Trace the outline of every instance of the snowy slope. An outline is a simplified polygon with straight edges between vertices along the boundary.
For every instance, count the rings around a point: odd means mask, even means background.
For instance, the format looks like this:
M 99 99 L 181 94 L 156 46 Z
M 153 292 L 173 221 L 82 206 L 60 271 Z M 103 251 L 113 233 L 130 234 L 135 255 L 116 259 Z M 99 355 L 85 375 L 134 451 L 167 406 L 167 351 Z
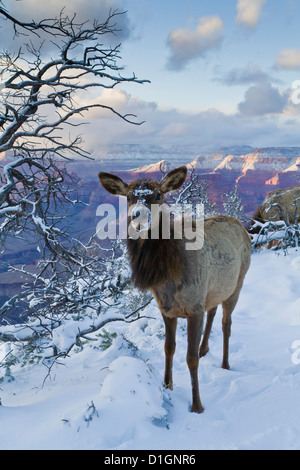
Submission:
M 115 323 L 105 329 L 119 334 L 113 337 L 111 346 L 103 352 L 100 348 L 102 339 L 90 343 L 80 352 L 73 352 L 64 365 L 56 366 L 42 388 L 47 371 L 43 366 L 12 367 L 13 381 L 4 380 L 0 385 L 1 404 L 0 409 L 0 449 L 192 449 L 300 449 L 300 409 L 299 404 L 300 382 L 300 251 L 292 251 L 286 256 L 265 251 L 253 255 L 251 266 L 234 316 L 230 349 L 230 371 L 220 369 L 222 350 L 221 310 L 217 313 L 212 334 L 209 353 L 200 362 L 199 372 L 200 392 L 205 411 L 201 416 L 190 413 L 191 395 L 189 376 L 185 362 L 186 348 L 186 325 L 184 319 L 178 323 L 177 346 L 174 363 L 174 388 L 172 392 L 162 389 L 164 360 L 163 353 L 163 323 L 154 302 L 148 309 L 147 314 L 152 317 L 131 324 Z M 1 345 L 0 354 L 5 354 L 5 347 Z
M 140 167 L 127 170 L 125 170 L 131 173 L 156 173 L 162 171 L 160 170 L 167 171 L 168 171 L 170 166 L 168 162 L 164 160 L 161 160 L 161 161 L 147 165 L 140 166 Z
M 280 172 L 299 171 L 299 149 L 293 151 L 290 149 L 259 149 L 244 155 L 226 155 L 224 159 L 219 164 L 214 171 L 223 170 L 232 170 L 239 171 L 245 174 L 248 170 L 264 172 L 276 171 Z

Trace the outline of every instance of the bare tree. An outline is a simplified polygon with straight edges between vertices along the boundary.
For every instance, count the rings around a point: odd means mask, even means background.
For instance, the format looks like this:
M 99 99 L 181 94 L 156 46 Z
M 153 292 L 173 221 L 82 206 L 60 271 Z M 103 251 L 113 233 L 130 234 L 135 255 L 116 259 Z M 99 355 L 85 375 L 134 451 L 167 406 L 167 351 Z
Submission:
M 79 90 L 87 90 L 91 88 L 114 88 L 118 85 L 125 82 L 145 83 L 145 80 L 139 80 L 134 76 L 125 78 L 119 73 L 123 70 L 118 64 L 120 46 L 106 48 L 99 42 L 102 36 L 109 34 L 116 35 L 117 30 L 113 22 L 120 13 L 116 11 L 110 13 L 106 21 L 100 24 L 95 20 L 91 26 L 75 22 L 76 17 L 70 18 L 62 11 L 59 17 L 52 20 L 43 20 L 37 23 L 22 23 L 8 14 L 3 7 L 0 7 L 0 14 L 13 22 L 16 34 L 18 34 L 18 28 L 22 28 L 31 34 L 38 35 L 42 30 L 50 42 L 55 37 L 58 58 L 45 60 L 42 55 L 46 48 L 44 42 L 37 46 L 29 39 L 23 48 L 14 53 L 3 51 L 0 57 L 2 92 L 3 97 L 0 124 L 3 131 L 0 138 L 0 152 L 11 150 L 19 152 L 52 152 L 63 157 L 69 157 L 73 155 L 88 156 L 87 152 L 82 147 L 82 139 L 78 136 L 68 142 L 62 139 L 66 124 L 70 126 L 78 126 L 82 123 L 75 123 L 70 119 L 82 115 L 92 108 L 107 109 L 131 124 L 142 124 L 135 120 L 136 116 L 129 114 L 122 115 L 112 107 L 99 103 L 93 103 L 78 107 L 74 99 Z M 47 106 L 51 106 L 56 117 L 50 122 L 42 116 Z
M 10 161 L 0 170 L 0 248 L 4 254 L 7 240 L 28 238 L 39 247 L 41 258 L 33 274 L 25 267 L 7 266 L 9 270 L 23 274 L 27 280 L 21 292 L 7 300 L 0 308 L 0 315 L 8 317 L 10 311 L 20 304 L 32 316 L 29 322 L 18 327 L 19 335 L 12 326 L 2 327 L 0 339 L 11 341 L 35 341 L 35 348 L 49 348 L 48 340 L 53 336 L 53 331 L 75 316 L 88 315 L 87 326 L 79 329 L 67 348 L 60 348 L 52 344 L 49 356 L 56 357 L 67 354 L 80 337 L 101 327 L 108 319 L 99 317 L 108 305 L 118 305 L 119 299 L 129 280 L 114 278 L 110 263 L 117 263 L 117 250 L 114 246 L 104 253 L 93 237 L 85 244 L 70 237 L 69 221 L 74 205 L 83 203 L 73 189 L 79 185 L 68 172 L 62 162 L 77 157 L 91 158 L 78 131 L 87 112 L 93 108 L 109 111 L 124 121 L 136 125 L 142 124 L 134 114 L 122 114 L 112 107 L 101 103 L 78 105 L 77 98 L 79 93 L 92 89 L 112 89 L 125 82 L 144 83 L 148 80 L 138 80 L 135 75 L 128 77 L 122 75 L 122 68 L 118 64 L 120 57 L 120 45 L 109 47 L 103 45 L 103 37 L 109 35 L 117 36 L 118 32 L 115 21 L 122 12 L 111 11 L 107 19 L 101 23 L 96 20 L 86 23 L 77 22 L 76 15 L 69 17 L 62 10 L 56 18 L 26 22 L 12 16 L 0 1 L 0 17 L 12 23 L 15 36 L 23 35 L 25 45 L 15 52 L 3 51 L 0 55 L 0 77 L 2 85 L 0 107 L 0 152 L 5 152 Z M 122 319 L 127 321 L 136 319 L 141 309 L 150 299 L 134 298 L 131 303 L 127 301 Z M 47 52 L 47 42 L 55 45 L 56 57 L 49 58 Z M 119 248 L 119 257 L 124 252 Z
M 25 23 L 9 15 L 1 5 L 0 14 L 13 23 L 15 34 L 25 30 L 29 37 L 23 48 L 14 53 L 3 51 L 0 56 L 0 76 L 2 84 L 2 99 L 0 105 L 0 152 L 7 152 L 14 157 L 12 162 L 3 169 L 2 177 L 5 183 L 0 190 L 0 217 L 5 220 L 1 230 L 7 226 L 12 227 L 14 219 L 19 221 L 20 216 L 31 213 L 31 220 L 39 232 L 44 226 L 41 222 L 41 214 L 40 195 L 33 174 L 44 172 L 45 178 L 54 182 L 53 174 L 58 170 L 50 163 L 49 155 L 70 159 L 74 156 L 89 157 L 88 153 L 84 148 L 82 138 L 78 133 L 72 138 L 66 139 L 66 127 L 75 128 L 82 125 L 82 119 L 86 112 L 93 108 L 105 109 L 115 114 L 122 119 L 132 124 L 140 125 L 132 114 L 122 115 L 112 107 L 99 103 L 92 103 L 82 106 L 77 105 L 75 98 L 80 91 L 92 88 L 113 88 L 124 82 L 144 83 L 146 80 L 139 80 L 134 76 L 127 78 L 121 75 L 122 68 L 118 66 L 119 46 L 107 49 L 99 42 L 102 36 L 108 34 L 116 35 L 117 31 L 113 21 L 121 12 L 111 12 L 105 22 L 100 24 L 95 20 L 91 26 L 75 22 L 76 17 L 70 18 L 62 11 L 56 19 Z M 42 53 L 45 46 L 44 42 L 38 47 L 33 44 L 29 35 L 38 35 L 42 32 L 50 42 L 55 37 L 57 49 L 57 58 L 43 61 Z M 35 195 L 33 201 L 28 202 L 28 192 Z M 52 191 L 53 186 L 49 183 L 48 190 Z M 45 165 L 45 158 L 49 159 Z

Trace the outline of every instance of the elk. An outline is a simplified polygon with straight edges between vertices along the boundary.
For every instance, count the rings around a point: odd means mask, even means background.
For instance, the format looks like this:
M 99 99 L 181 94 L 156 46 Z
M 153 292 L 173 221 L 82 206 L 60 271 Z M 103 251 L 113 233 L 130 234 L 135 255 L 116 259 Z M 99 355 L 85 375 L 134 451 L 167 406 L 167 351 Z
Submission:
M 204 243 L 202 248 L 196 251 L 185 250 L 185 238 L 179 239 L 174 238 L 173 220 L 170 221 L 170 239 L 152 238 L 150 228 L 147 237 L 135 239 L 127 238 L 127 245 L 132 271 L 132 279 L 138 288 L 151 291 L 161 311 L 165 326 L 165 365 L 164 384 L 166 388 L 173 389 L 172 368 L 175 351 L 177 318 L 187 318 L 187 352 L 186 359 L 190 374 L 192 390 L 192 412 L 200 413 L 204 411 L 199 395 L 198 372 L 199 357 L 204 356 L 209 350 L 209 337 L 218 305 L 223 304 L 223 360 L 222 367 L 229 370 L 229 339 L 231 331 L 231 315 L 237 303 L 246 273 L 250 265 L 251 247 L 250 238 L 246 230 L 238 220 L 230 217 L 217 215 L 209 217 L 204 221 Z M 179 167 L 169 172 L 160 182 L 147 179 L 140 179 L 128 184 L 118 177 L 110 173 L 100 172 L 99 179 L 104 188 L 112 194 L 127 197 L 129 208 L 140 202 L 149 209 L 152 204 L 162 204 L 167 193 L 179 189 L 183 184 L 187 175 L 187 167 Z M 200 347 L 205 310 L 208 313 L 203 339 Z
M 256 225 L 256 221 L 263 223 L 270 221 L 274 222 L 283 221 L 289 224 L 295 224 L 300 222 L 300 186 L 296 186 L 288 188 L 276 190 L 269 193 L 268 194 L 262 204 L 257 209 L 253 216 L 248 228 L 251 233 L 258 233 L 262 227 Z

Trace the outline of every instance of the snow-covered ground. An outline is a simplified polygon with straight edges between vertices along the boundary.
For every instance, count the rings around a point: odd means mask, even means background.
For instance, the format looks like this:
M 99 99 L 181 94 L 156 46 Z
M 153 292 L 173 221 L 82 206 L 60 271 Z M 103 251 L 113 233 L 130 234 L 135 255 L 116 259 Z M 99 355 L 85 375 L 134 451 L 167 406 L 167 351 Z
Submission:
M 97 342 L 91 342 L 81 351 L 74 351 L 64 363 L 55 367 L 43 385 L 47 370 L 42 366 L 12 367 L 13 380 L 4 379 L 0 385 L 0 449 L 89 449 L 124 450 L 147 449 L 185 450 L 208 449 L 300 449 L 300 251 L 292 251 L 286 256 L 264 251 L 253 255 L 251 267 L 234 314 L 230 347 L 230 371 L 220 369 L 222 351 L 221 308 L 217 313 L 212 333 L 209 354 L 200 360 L 199 372 L 200 392 L 205 411 L 202 415 L 190 414 L 191 392 L 189 376 L 185 360 L 186 350 L 186 325 L 184 319 L 178 323 L 177 346 L 174 362 L 174 391 L 167 391 L 162 388 L 164 361 L 164 331 L 160 314 L 154 302 L 146 310 L 151 319 L 143 319 L 131 324 L 114 323 L 106 328 L 108 338 L 98 337 Z M 0 350 L 4 353 L 3 344 Z

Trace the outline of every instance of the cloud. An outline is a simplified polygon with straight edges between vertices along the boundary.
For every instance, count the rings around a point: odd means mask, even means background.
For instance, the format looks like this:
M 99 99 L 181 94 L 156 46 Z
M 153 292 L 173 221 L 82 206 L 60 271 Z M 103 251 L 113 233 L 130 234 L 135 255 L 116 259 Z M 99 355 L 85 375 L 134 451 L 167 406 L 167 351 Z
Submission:
M 278 88 L 273 87 L 270 83 L 262 82 L 251 87 L 246 91 L 245 96 L 245 100 L 239 104 L 238 108 L 241 115 L 246 116 L 261 116 L 273 114 L 279 114 L 283 112 L 285 108 L 288 103 L 288 96 L 286 93 L 282 94 Z
M 226 73 L 221 75 L 220 77 L 216 77 L 214 80 L 222 83 L 228 86 L 244 85 L 255 84 L 265 82 L 281 83 L 281 81 L 273 77 L 256 66 L 249 65 L 243 68 L 233 68 Z
M 191 31 L 184 29 L 179 29 L 171 31 L 168 37 L 167 43 L 171 51 L 171 56 L 167 64 L 167 67 L 172 70 L 181 70 L 192 60 L 201 57 L 209 50 L 217 46 L 222 42 L 224 35 L 224 25 L 220 17 L 216 16 L 206 16 L 199 19 L 198 25 L 195 31 Z
M 293 70 L 300 69 L 300 50 L 294 49 L 285 49 L 287 50 L 283 50 L 277 55 L 275 64 L 276 68 L 285 69 L 289 69 Z
M 72 18 L 74 13 L 76 14 L 76 18 L 79 22 L 97 19 L 101 22 L 107 18 L 110 10 L 113 11 L 117 10 L 120 12 L 124 11 L 121 0 L 89 0 L 87 8 L 87 0 L 68 0 L 68 2 L 63 2 L 60 0 L 53 0 L 46 2 L 42 2 L 39 0 L 5 0 L 6 9 L 12 14 L 23 20 L 38 20 L 58 16 L 62 10 Z M 113 21 L 117 22 L 122 22 L 127 15 L 121 15 Z
M 262 11 L 262 7 L 266 4 L 266 0 L 238 0 L 236 8 L 237 10 L 236 22 L 245 26 L 252 29 L 257 25 Z
M 60 0 L 42 1 L 38 0 L 5 0 L 5 6 L 7 11 L 13 16 L 23 21 L 40 21 L 46 18 L 52 18 L 59 17 L 61 11 L 64 9 L 64 14 L 72 18 L 76 14 L 75 22 L 80 23 L 87 22 L 91 25 L 95 18 L 100 24 L 107 19 L 109 12 L 117 10 L 124 13 L 115 17 L 110 24 L 115 25 L 117 30 L 116 35 L 101 36 L 106 41 L 107 39 L 114 44 L 124 40 L 130 36 L 132 29 L 127 13 L 124 10 L 121 0 L 89 0 L 88 7 L 86 0 L 68 0 L 68 2 L 63 2 Z M 1 19 L 0 36 L 1 43 L 5 45 L 6 50 L 12 49 L 16 51 L 27 42 L 31 39 L 35 45 L 41 44 L 41 40 L 46 39 L 46 47 L 51 50 L 50 40 L 58 41 L 58 38 L 53 38 L 41 33 L 41 39 L 32 35 L 22 35 L 18 37 L 14 37 L 14 32 L 11 22 Z M 26 32 L 19 28 L 20 33 Z
M 81 128 L 81 134 L 86 144 L 85 148 L 91 152 L 96 159 L 102 145 L 109 143 L 146 144 L 165 146 L 184 146 L 195 145 L 200 148 L 217 148 L 222 146 L 239 145 L 246 144 L 259 147 L 268 146 L 295 146 L 299 145 L 298 129 L 300 124 L 299 109 L 292 109 L 293 113 L 288 114 L 285 105 L 288 100 L 287 92 L 281 93 L 277 88 L 273 88 L 270 84 L 264 88 L 260 84 L 255 86 L 257 92 L 246 93 L 245 102 L 236 113 L 227 114 L 214 108 L 203 110 L 196 113 L 188 113 L 175 108 L 167 109 L 160 108 L 157 103 L 144 101 L 122 90 L 105 90 L 94 100 L 109 105 L 114 105 L 118 111 L 137 114 L 139 121 L 146 121 L 140 126 L 134 126 L 123 121 L 114 114 L 99 110 L 93 110 L 84 117 L 91 123 L 80 128 L 73 128 L 77 132 Z M 259 98 L 264 105 L 259 106 L 257 102 Z
M 177 123 L 171 123 L 165 126 L 159 133 L 160 136 L 173 137 L 178 137 L 185 136 L 188 132 L 188 126 L 186 122 L 179 122 Z
M 113 89 L 104 89 L 100 94 L 90 91 L 77 96 L 77 104 L 80 106 L 85 106 L 89 104 L 99 104 L 111 107 L 121 115 L 129 114 L 137 116 L 127 116 L 137 123 L 146 121 L 143 125 L 137 125 L 131 124 L 125 121 L 108 109 L 93 108 L 86 112 L 81 116 L 79 115 L 73 119 L 85 124 L 79 128 L 77 126 L 74 131 L 78 133 L 78 129 L 85 143 L 85 148 L 93 153 L 98 152 L 99 145 L 114 142 L 129 143 L 141 139 L 145 136 L 151 136 L 158 132 L 157 122 L 154 118 L 157 110 L 157 104 L 153 102 L 147 102 L 120 89 L 115 88 Z M 157 115 L 161 114 L 158 111 Z

